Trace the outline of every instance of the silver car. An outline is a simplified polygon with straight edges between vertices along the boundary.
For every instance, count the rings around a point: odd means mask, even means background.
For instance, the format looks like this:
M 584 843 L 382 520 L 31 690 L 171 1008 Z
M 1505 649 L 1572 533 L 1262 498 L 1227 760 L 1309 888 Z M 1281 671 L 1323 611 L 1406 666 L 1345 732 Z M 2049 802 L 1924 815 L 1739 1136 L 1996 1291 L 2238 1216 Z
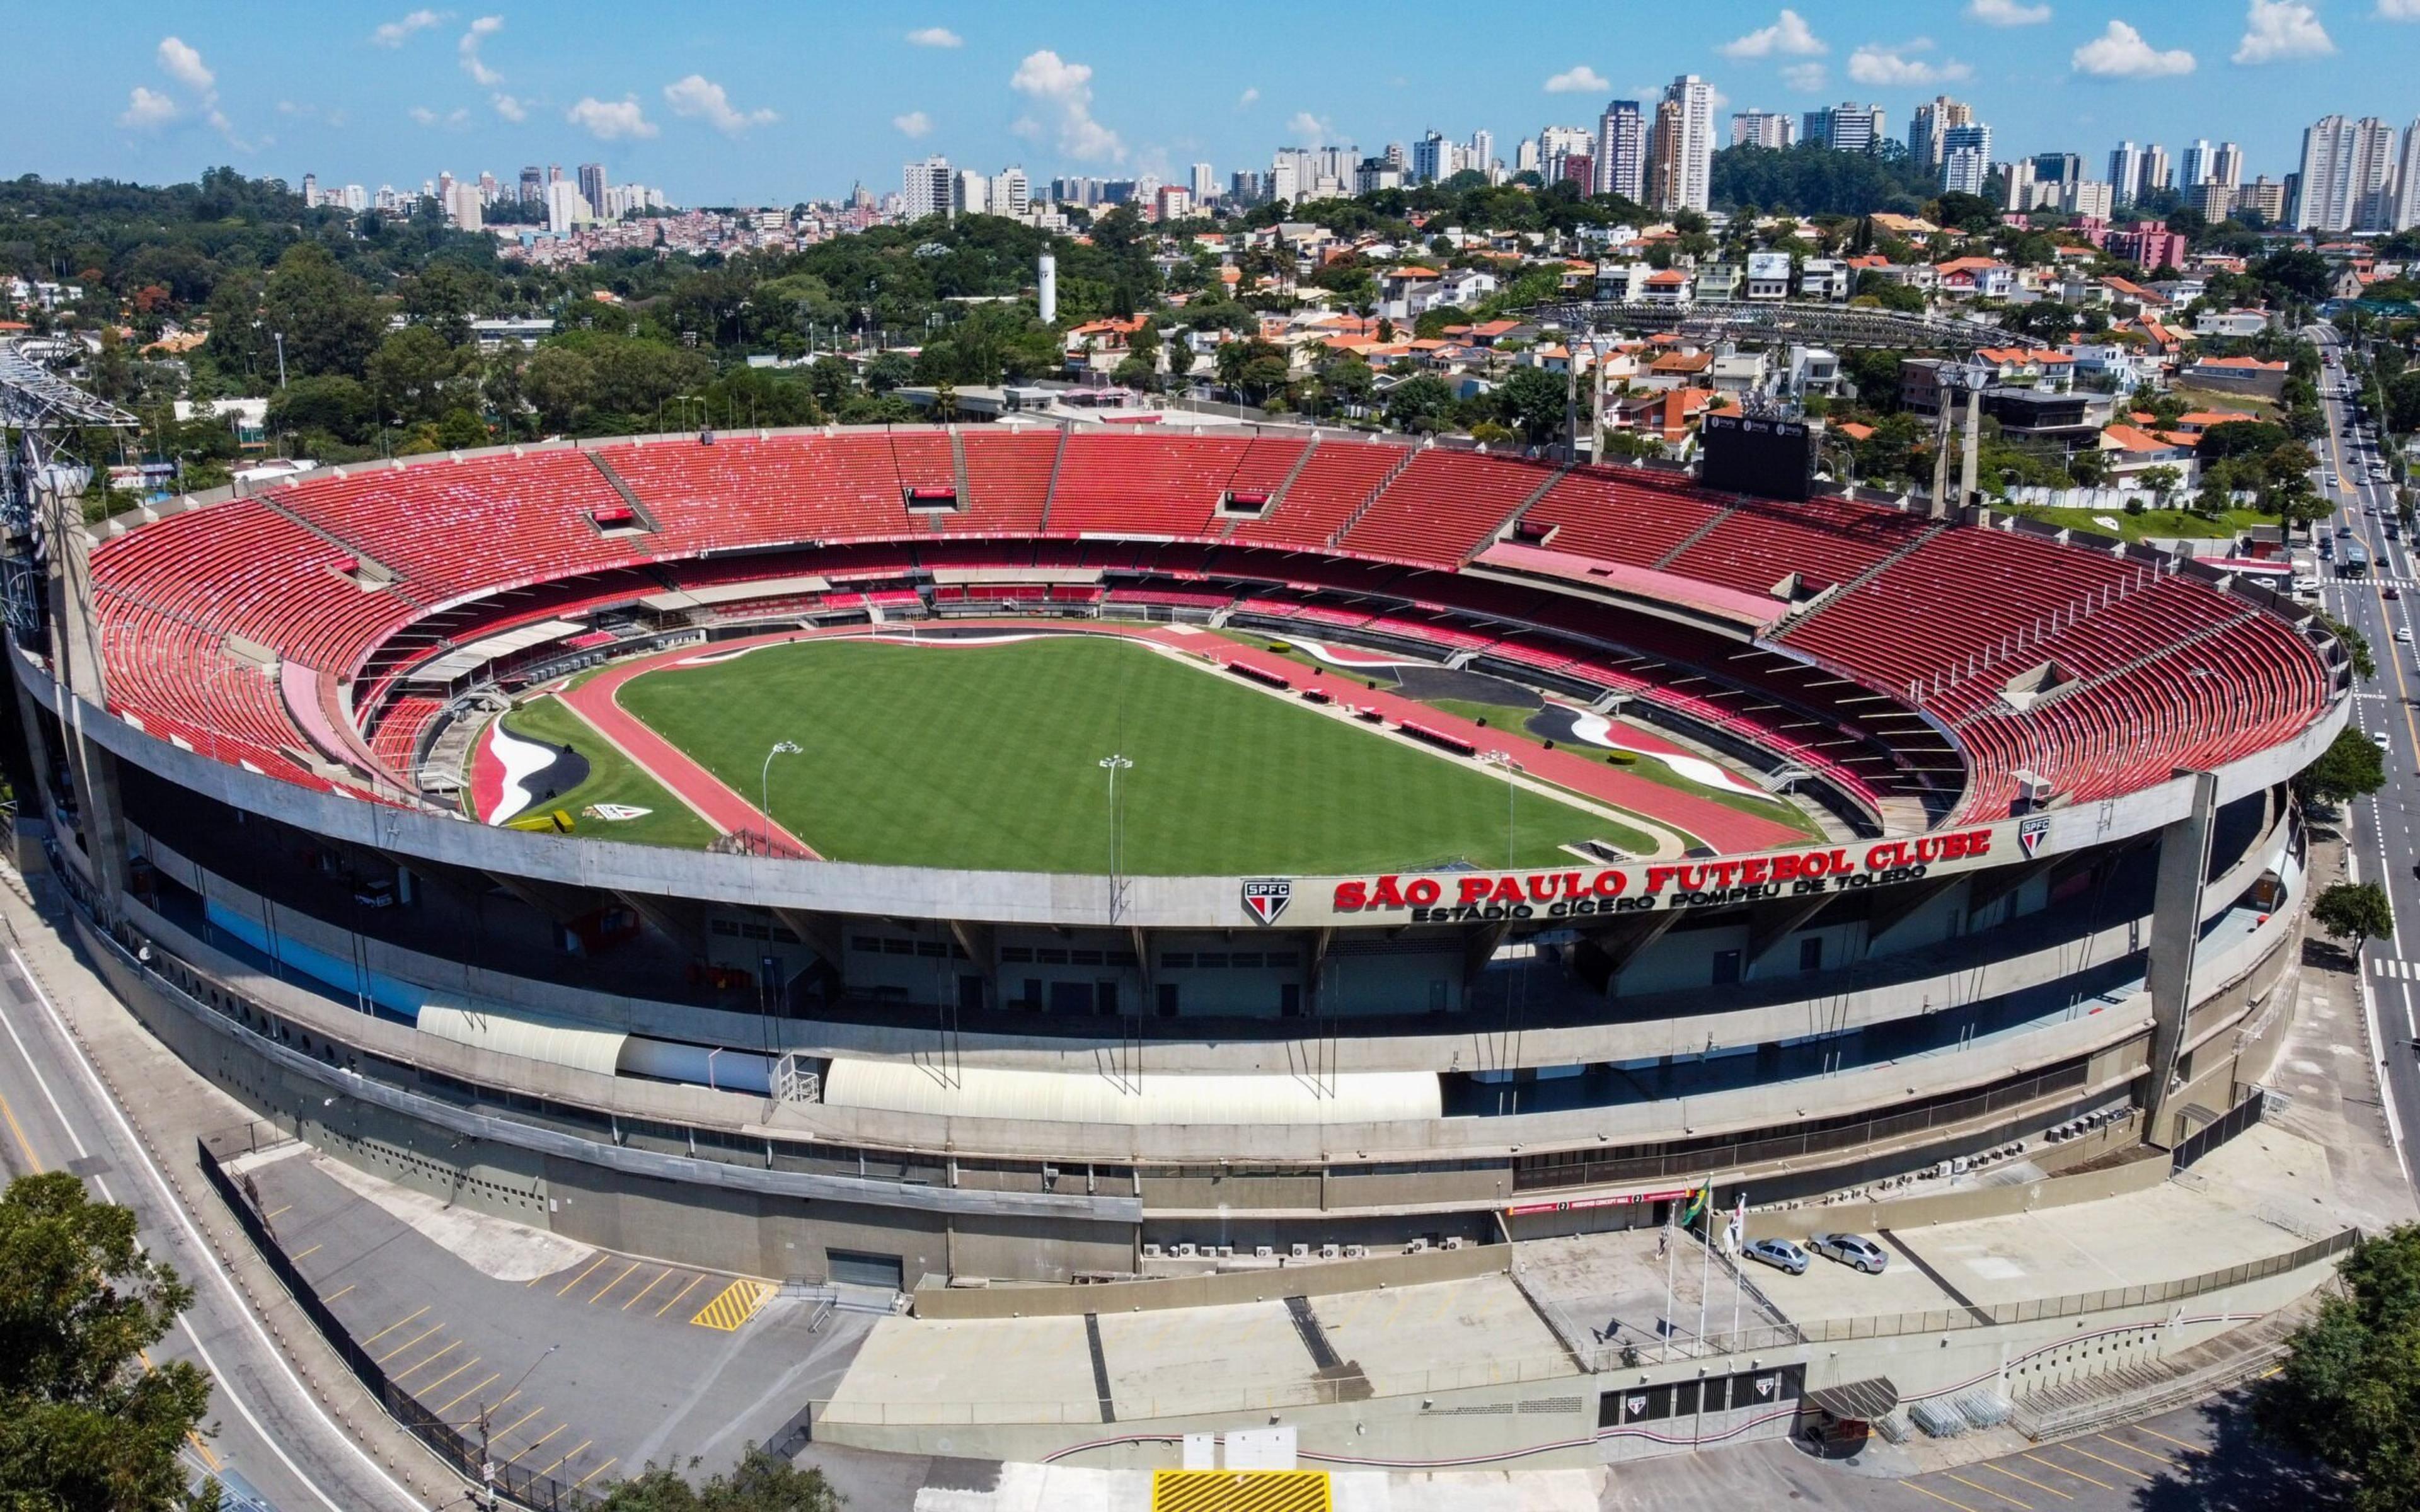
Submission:
M 1888 1264 L 1887 1253 L 1872 1241 L 1856 1234 L 1823 1232 L 1810 1235 L 1807 1246 L 1815 1253 L 1869 1274 L 1881 1274 Z
M 1774 1267 L 1793 1275 L 1801 1274 L 1808 1268 L 1809 1258 L 1806 1251 L 1791 1241 L 1777 1238 L 1766 1238 L 1751 1241 L 1745 1245 L 1742 1253 L 1747 1257 Z

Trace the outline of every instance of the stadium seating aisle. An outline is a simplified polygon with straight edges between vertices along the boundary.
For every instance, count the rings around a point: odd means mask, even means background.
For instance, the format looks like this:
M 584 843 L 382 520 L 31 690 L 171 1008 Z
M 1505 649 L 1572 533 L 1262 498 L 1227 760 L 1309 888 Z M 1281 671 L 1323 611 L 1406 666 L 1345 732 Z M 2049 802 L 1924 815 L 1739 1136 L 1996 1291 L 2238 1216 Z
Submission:
M 1342 543 L 1346 549 L 1445 567 L 1457 566 L 1494 541 L 1497 530 L 1528 497 L 1556 477 L 1555 468 L 1436 447 L 1420 451 L 1345 534 Z
M 1584 467 L 1566 472 L 1523 517 L 1522 524 L 1533 538 L 1551 531 L 1544 543 L 1554 550 L 1635 566 L 1651 567 L 1714 518 L 1730 501 L 1688 487 L 1675 486 L 1658 475 L 1633 469 Z
M 1182 437 L 1156 434 L 1069 434 L 1048 511 L 1047 531 L 1054 535 L 1112 531 L 1132 534 L 1196 537 L 1210 533 L 1220 499 L 1250 443 L 1233 437 Z
M 1324 440 L 1316 443 L 1292 482 L 1261 518 L 1236 520 L 1230 538 L 1238 542 L 1274 543 L 1311 548 L 1325 547 L 1391 473 L 1407 460 L 1407 450 L 1400 444 L 1352 440 Z
M 980 426 L 964 429 L 960 438 L 966 460 L 967 492 L 960 500 L 961 514 L 947 523 L 952 532 L 1029 535 L 1040 530 L 1062 438 L 1056 429 L 1009 430 Z

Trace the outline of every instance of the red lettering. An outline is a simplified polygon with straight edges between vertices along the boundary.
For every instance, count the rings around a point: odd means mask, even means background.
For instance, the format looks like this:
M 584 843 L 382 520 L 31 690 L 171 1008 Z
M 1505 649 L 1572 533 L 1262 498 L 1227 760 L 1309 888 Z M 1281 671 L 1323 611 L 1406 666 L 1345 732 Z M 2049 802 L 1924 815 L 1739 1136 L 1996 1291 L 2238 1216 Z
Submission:
M 1678 869 L 1671 866 L 1652 866 L 1647 869 L 1647 892 L 1659 893 L 1674 881 Z
M 1830 869 L 1833 874 L 1845 874 L 1854 870 L 1846 849 L 1835 849 L 1830 852 Z
M 1753 886 L 1762 885 L 1767 881 L 1770 869 L 1769 862 L 1761 858 L 1752 858 L 1741 863 L 1741 880 L 1744 884 Z
M 1358 881 L 1346 881 L 1339 884 L 1336 888 L 1333 903 L 1334 909 L 1341 912 L 1359 910 L 1366 906 L 1367 889 L 1365 883 Z
M 1802 858 L 1794 856 L 1782 856 L 1773 858 L 1771 865 L 1771 878 L 1776 882 L 1794 881 L 1801 875 Z
M 1416 878 L 1404 890 L 1404 897 L 1412 906 L 1427 906 L 1435 904 L 1441 896 L 1441 888 L 1438 883 L 1431 878 Z
M 1598 872 L 1590 889 L 1596 896 L 1609 898 L 1621 896 L 1626 888 L 1627 882 L 1626 873 L 1619 871 L 1608 870 Z
M 1989 854 L 1994 832 L 1987 828 L 1969 833 L 1967 854 L 1970 858 L 1982 856 Z
M 1373 906 L 1391 908 L 1404 907 L 1404 900 L 1398 887 L 1398 876 L 1388 873 L 1377 879 L 1372 901 Z
M 1526 879 L 1526 891 L 1528 901 L 1534 903 L 1551 902 L 1560 889 L 1561 878 L 1560 874 L 1530 874 Z
M 1898 857 L 1904 849 L 1903 842 L 1888 841 L 1875 844 L 1867 853 L 1865 864 L 1869 871 L 1884 871 L 1901 864 Z
M 1832 853 L 1816 852 L 1808 853 L 1798 859 L 1802 875 L 1810 878 L 1821 878 L 1832 872 Z
M 1942 842 L 1942 859 L 1958 859 L 1966 856 L 1970 837 L 1963 834 L 1945 836 Z
M 1492 884 L 1484 876 L 1466 876 L 1459 880 L 1459 903 L 1466 906 L 1473 905 L 1484 901 L 1491 890 Z
M 1516 904 L 1524 902 L 1520 881 L 1517 877 L 1505 876 L 1498 879 L 1489 899 L 1491 903 Z

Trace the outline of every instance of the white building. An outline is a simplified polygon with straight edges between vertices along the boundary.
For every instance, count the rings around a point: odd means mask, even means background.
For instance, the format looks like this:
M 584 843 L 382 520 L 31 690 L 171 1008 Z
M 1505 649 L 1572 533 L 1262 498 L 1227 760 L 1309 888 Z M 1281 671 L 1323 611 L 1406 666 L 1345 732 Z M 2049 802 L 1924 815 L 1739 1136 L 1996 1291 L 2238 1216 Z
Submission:
M 1908 144 L 1910 162 L 1920 170 L 1934 171 L 1942 166 L 1947 152 L 1946 134 L 1952 128 L 1973 124 L 1972 106 L 1943 95 L 1916 107 L 1911 124 Z
M 2393 229 L 2399 231 L 2420 226 L 2420 119 L 2416 119 L 2405 130 L 2401 158 L 2397 178 L 2399 189 L 2392 224 Z
M 1644 203 L 1647 159 L 1647 119 L 1637 100 L 1615 100 L 1600 116 L 1595 144 L 1594 167 L 1597 193 L 1620 195 L 1636 203 Z
M 2305 130 L 2300 170 L 2300 193 L 2295 229 L 2323 232 L 2383 230 L 2394 216 L 2389 200 L 2395 166 L 2396 131 L 2377 116 L 2351 121 L 2341 116 L 2328 116 Z
M 1731 118 L 1731 146 L 1751 146 L 1773 149 L 1783 149 L 1792 146 L 1796 138 L 1796 119 L 1788 113 L 1752 109 L 1734 113 Z
M 592 224 L 595 220 L 594 209 L 572 180 L 555 179 L 545 184 L 544 194 L 549 231 L 555 236 L 566 235 L 576 228 Z
M 954 204 L 954 184 L 952 167 L 947 158 L 936 155 L 918 162 L 909 162 L 903 167 L 903 214 L 911 221 L 936 214 L 947 214 Z
M 1714 88 L 1707 81 L 1694 74 L 1679 75 L 1665 91 L 1664 100 L 1677 108 L 1668 118 L 1681 136 L 1668 147 L 1659 143 L 1653 156 L 1668 164 L 1668 181 L 1665 186 L 1664 202 L 1653 208 L 1668 211 L 1685 209 L 1702 213 L 1710 208 L 1712 161 L 1714 148 L 1713 118 Z
M 1189 192 L 1196 206 L 1206 206 L 1217 198 L 1218 193 L 1215 166 L 1208 162 L 1194 162 L 1189 167 Z
M 1981 195 L 1987 186 L 1992 169 L 1992 129 L 1988 124 L 1970 122 L 1947 129 L 1941 135 L 1940 181 L 1944 192 Z

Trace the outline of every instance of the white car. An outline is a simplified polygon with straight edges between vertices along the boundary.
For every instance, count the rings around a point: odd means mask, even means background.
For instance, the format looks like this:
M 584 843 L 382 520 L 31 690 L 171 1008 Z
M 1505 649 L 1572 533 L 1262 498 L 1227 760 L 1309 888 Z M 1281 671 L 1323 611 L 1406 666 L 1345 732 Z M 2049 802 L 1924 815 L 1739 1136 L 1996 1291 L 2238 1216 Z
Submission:
M 2391 753 L 2391 742 L 2387 733 L 2381 731 L 2371 734 L 2370 738 L 2379 750 Z
M 2412 644 L 2413 639 L 2412 632 L 2408 625 L 2397 625 L 2394 631 L 2394 639 L 2397 643 Z

